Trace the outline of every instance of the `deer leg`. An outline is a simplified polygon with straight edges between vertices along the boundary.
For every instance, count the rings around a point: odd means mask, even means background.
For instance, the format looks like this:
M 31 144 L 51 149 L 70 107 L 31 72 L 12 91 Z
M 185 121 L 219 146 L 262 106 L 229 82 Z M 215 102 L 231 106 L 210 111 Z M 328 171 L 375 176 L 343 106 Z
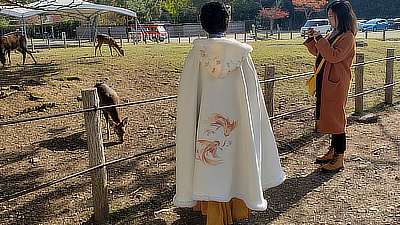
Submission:
M 23 56 L 23 64 L 21 65 L 24 65 L 26 60 L 26 50 L 22 48 L 17 48 L 16 50 L 20 52 Z
M 109 45 L 109 49 L 110 49 L 111 56 L 113 56 L 112 53 L 112 49 L 111 45 Z
M 31 57 L 35 64 L 37 64 L 37 62 L 34 58 L 32 54 L 28 49 L 27 52 Z
M 23 66 L 25 63 L 26 57 L 26 53 L 24 52 L 22 53 L 23 57 Z
M 96 57 L 96 53 L 98 46 L 97 44 L 95 47 L 95 55 Z
M 101 57 L 102 56 L 102 52 L 101 49 L 102 43 L 100 41 L 99 44 L 97 46 L 100 52 Z
M 122 56 L 122 54 L 121 54 L 119 49 L 116 47 L 114 47 L 115 51 L 117 52 L 119 56 Z
M 8 50 L 7 52 L 9 60 L 9 64 L 11 64 L 10 54 L 11 50 Z
M 110 136 L 110 129 L 109 120 L 109 116 L 107 112 L 105 111 L 103 111 L 104 117 L 105 115 L 106 124 L 106 128 L 107 140 L 109 140 Z

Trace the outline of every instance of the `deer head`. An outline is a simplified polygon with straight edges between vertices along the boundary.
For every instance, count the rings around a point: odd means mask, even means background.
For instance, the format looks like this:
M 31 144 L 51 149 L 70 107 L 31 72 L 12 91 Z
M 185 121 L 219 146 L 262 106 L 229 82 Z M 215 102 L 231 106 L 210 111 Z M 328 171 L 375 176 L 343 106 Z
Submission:
M 124 138 L 123 138 L 125 131 L 126 133 L 125 128 L 126 124 L 127 126 L 128 118 L 124 118 L 120 123 L 116 123 L 111 120 L 110 121 L 110 125 L 113 129 L 115 133 L 116 133 L 122 143 L 124 140 Z

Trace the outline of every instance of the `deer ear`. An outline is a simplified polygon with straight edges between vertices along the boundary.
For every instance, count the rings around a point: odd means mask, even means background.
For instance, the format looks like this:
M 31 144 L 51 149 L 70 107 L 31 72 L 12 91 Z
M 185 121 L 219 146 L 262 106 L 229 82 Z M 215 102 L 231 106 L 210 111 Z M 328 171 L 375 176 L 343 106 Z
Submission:
M 126 126 L 128 122 L 128 118 L 124 118 L 121 123 L 124 125 L 122 126 Z

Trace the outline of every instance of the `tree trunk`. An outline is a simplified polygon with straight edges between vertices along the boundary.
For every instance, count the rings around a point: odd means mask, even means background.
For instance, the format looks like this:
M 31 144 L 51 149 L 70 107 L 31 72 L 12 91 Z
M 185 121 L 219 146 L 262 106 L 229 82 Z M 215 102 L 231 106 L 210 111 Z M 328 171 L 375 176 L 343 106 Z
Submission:
M 271 16 L 270 21 L 270 26 L 271 34 L 272 34 L 274 26 L 274 20 Z

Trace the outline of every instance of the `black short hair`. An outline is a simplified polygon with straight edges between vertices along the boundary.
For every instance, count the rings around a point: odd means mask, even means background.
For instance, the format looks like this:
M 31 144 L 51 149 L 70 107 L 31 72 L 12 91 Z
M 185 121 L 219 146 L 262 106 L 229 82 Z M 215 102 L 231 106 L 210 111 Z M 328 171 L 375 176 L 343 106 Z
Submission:
M 204 30 L 209 33 L 212 34 L 220 33 L 221 32 L 225 32 L 228 26 L 229 16 L 228 12 L 224 4 L 223 4 L 219 2 L 210 2 L 205 4 L 204 4 L 201 10 L 200 17 L 201 24 Z
M 335 12 L 338 23 L 338 24 L 337 28 L 340 34 L 345 32 L 350 31 L 355 35 L 356 34 L 358 30 L 357 25 L 357 19 L 355 14 L 350 3 L 351 2 L 340 0 L 335 0 L 328 5 L 327 10 L 328 12 L 330 8 L 334 14 Z

